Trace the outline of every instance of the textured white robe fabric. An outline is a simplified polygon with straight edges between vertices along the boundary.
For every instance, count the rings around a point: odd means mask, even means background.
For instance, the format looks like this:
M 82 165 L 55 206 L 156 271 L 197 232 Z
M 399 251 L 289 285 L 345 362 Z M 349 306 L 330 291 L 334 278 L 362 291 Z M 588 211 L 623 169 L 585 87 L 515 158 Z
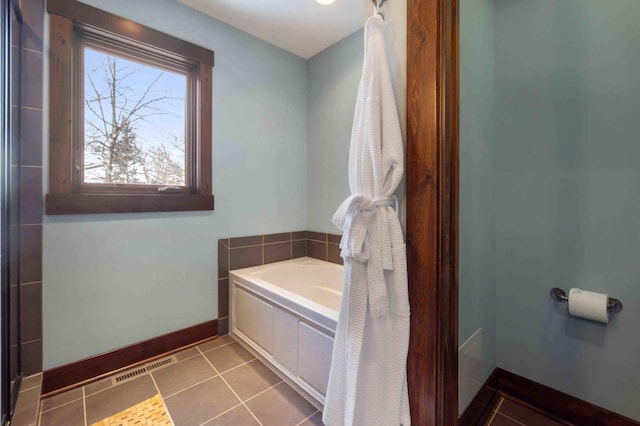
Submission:
M 343 232 L 341 246 L 344 263 L 345 284 L 334 345 L 332 362 L 322 422 L 329 426 L 410 426 L 410 419 L 407 388 L 406 365 L 409 337 L 409 311 L 405 246 L 401 227 L 394 207 L 396 203 L 393 194 L 401 181 L 404 169 L 404 156 L 401 132 L 384 43 L 384 19 L 376 14 L 368 20 L 365 27 L 365 57 L 355 110 L 349 158 L 349 182 L 352 195 L 346 199 L 334 214 L 333 221 Z

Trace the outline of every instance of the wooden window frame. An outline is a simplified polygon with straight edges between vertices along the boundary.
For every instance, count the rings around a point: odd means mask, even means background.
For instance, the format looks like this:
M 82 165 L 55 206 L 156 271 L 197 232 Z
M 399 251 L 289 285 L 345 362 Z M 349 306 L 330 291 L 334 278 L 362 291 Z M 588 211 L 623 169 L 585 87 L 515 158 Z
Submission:
M 48 0 L 47 6 L 50 17 L 50 91 L 49 192 L 46 196 L 46 215 L 71 214 L 146 212 L 213 210 L 214 200 L 212 193 L 212 125 L 211 121 L 213 52 L 123 18 L 74 0 Z M 89 184 L 83 182 L 83 147 L 79 132 L 83 106 L 80 97 L 83 89 L 80 84 L 82 68 L 80 51 L 85 43 L 99 46 L 118 55 L 163 68 L 177 70 L 187 76 L 186 147 L 186 185 L 171 193 L 158 193 L 158 185 Z
M 153 55 L 145 49 L 140 49 L 129 45 L 88 28 L 78 27 L 74 33 L 74 55 L 77 65 L 74 70 L 73 85 L 73 91 L 76 95 L 76 99 L 84 99 L 84 49 L 87 48 L 157 68 L 180 74 L 186 78 L 185 95 L 186 112 L 185 119 L 185 185 L 175 188 L 181 193 L 195 193 L 197 178 L 194 174 L 192 165 L 195 161 L 195 152 L 192 148 L 197 136 L 194 99 L 197 99 L 197 64 L 177 58 L 169 60 L 165 55 Z M 116 194 L 120 193 L 141 194 L 157 194 L 159 187 L 164 185 L 146 184 L 122 184 L 88 183 L 84 181 L 84 107 L 84 102 L 76 102 L 74 106 L 74 129 L 73 148 L 75 168 L 73 178 L 73 191 L 80 193 L 94 193 Z

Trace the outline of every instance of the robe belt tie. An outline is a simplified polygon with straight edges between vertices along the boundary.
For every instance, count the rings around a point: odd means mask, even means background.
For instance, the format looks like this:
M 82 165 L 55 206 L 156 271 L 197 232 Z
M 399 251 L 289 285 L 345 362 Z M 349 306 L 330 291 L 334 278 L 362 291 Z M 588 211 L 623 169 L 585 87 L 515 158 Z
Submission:
M 394 207 L 397 211 L 397 200 L 396 196 L 372 199 L 360 194 L 353 194 L 344 201 L 333 215 L 332 222 L 342 230 L 343 234 L 340 246 L 341 250 L 341 257 L 346 261 L 355 261 L 367 265 L 367 277 L 369 302 L 371 316 L 385 315 L 389 310 L 389 302 L 384 274 L 385 270 L 393 270 L 393 263 L 389 225 L 389 214 L 396 214 L 390 207 Z

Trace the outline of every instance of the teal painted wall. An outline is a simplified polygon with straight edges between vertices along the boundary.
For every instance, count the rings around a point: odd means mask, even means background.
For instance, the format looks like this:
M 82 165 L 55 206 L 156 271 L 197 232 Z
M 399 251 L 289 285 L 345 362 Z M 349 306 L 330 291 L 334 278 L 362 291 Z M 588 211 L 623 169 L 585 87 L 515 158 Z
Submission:
M 640 3 L 636 0 L 539 0 L 533 1 L 495 0 L 495 49 L 497 140 L 496 160 L 497 340 L 498 366 L 640 421 L 640 278 L 640 119 Z M 553 286 L 576 287 L 606 293 L 622 300 L 626 309 L 612 317 L 608 327 L 567 316 L 565 306 L 552 301 L 547 293 Z
M 331 223 L 331 218 L 336 209 L 350 193 L 348 181 L 348 158 L 354 111 L 363 62 L 364 50 L 363 30 L 359 30 L 351 35 L 314 56 L 308 60 L 308 93 L 308 206 L 307 210 L 309 229 L 321 232 L 340 233 L 339 229 Z
M 350 138 L 357 91 L 363 64 L 363 29 L 311 57 L 308 62 L 309 97 L 308 102 L 309 113 L 308 136 L 308 225 L 310 230 L 333 233 L 341 233 L 331 222 L 331 217 L 339 205 L 350 193 L 348 183 L 348 162 Z M 406 35 L 407 8 L 406 1 L 393 1 L 384 4 L 385 22 L 385 46 L 401 128 L 404 136 L 406 127 Z M 403 178 L 395 194 L 399 201 L 399 215 L 401 224 L 404 228 L 406 216 L 405 182 Z M 363 25 L 372 13 L 370 3 L 364 2 Z
M 461 0 L 460 6 L 460 196 L 459 219 L 460 223 L 459 278 L 459 345 L 463 344 L 478 328 L 482 328 L 482 375 L 485 380 L 496 365 L 496 290 L 495 183 L 495 154 L 496 142 L 495 119 L 494 20 L 493 0 Z
M 45 216 L 43 258 L 44 369 L 50 368 L 209 320 L 217 317 L 217 239 L 230 236 L 272 233 L 306 228 L 307 136 L 307 61 L 171 0 L 113 0 L 108 2 L 91 0 L 91 4 L 215 51 L 216 63 L 213 72 L 213 185 L 216 207 L 215 212 L 68 216 Z

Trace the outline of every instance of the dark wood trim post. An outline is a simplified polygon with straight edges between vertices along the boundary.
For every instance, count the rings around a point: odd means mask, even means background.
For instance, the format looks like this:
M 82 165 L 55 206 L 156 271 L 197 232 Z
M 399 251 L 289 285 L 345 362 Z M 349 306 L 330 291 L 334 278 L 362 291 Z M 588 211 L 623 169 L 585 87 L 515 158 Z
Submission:
M 408 377 L 412 424 L 428 426 L 456 425 L 458 418 L 457 408 L 458 272 L 458 15 L 458 0 L 408 0 L 407 56 L 407 229 L 409 288 L 411 311 L 411 333 L 408 360 Z

